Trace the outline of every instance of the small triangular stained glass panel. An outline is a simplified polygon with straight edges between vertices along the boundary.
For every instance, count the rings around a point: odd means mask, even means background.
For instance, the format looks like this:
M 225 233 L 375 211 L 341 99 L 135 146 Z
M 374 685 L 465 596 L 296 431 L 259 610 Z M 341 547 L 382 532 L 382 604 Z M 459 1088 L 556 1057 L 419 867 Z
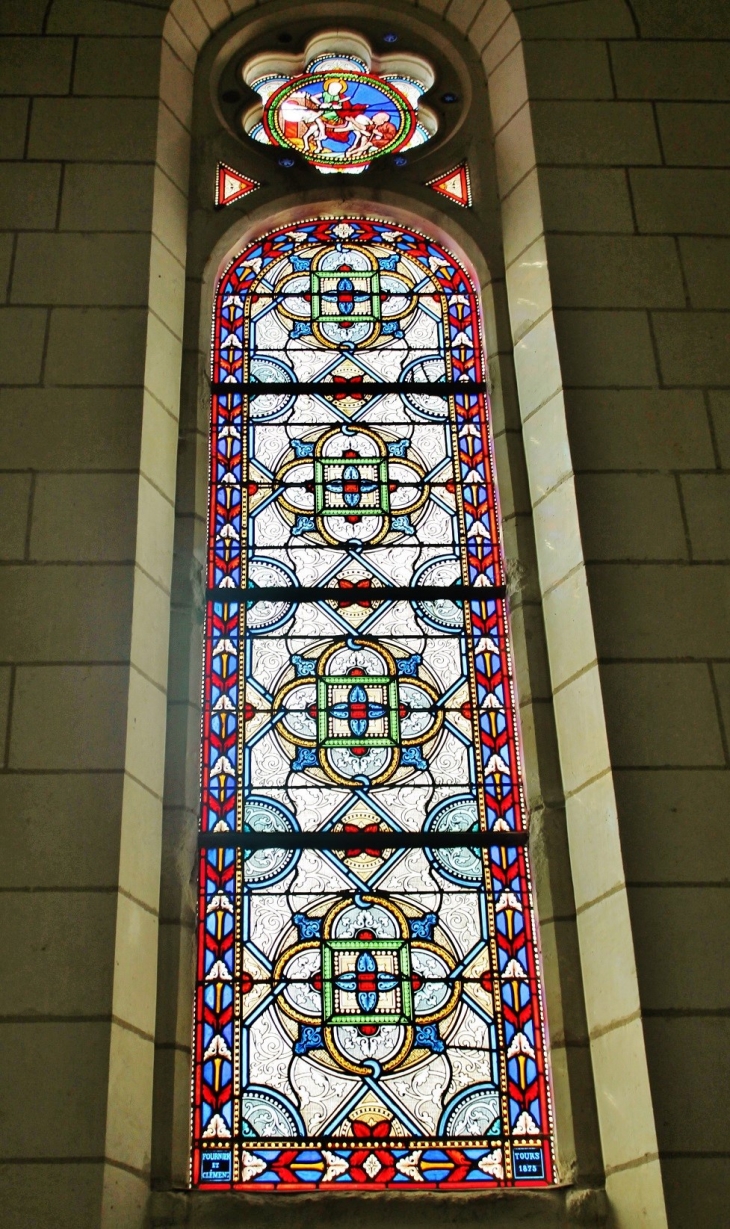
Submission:
M 425 185 L 451 201 L 467 209 L 472 203 L 471 185 L 468 164 L 464 162 L 429 181 Z
M 261 186 L 259 182 L 243 175 L 226 164 L 219 163 L 217 168 L 215 200 L 217 208 L 225 207 L 255 191 Z

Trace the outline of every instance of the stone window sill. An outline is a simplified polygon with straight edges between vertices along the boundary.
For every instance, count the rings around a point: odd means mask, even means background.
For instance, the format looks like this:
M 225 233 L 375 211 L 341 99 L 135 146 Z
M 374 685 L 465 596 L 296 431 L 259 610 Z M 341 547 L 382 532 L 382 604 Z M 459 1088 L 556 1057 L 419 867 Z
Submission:
M 336 1192 L 282 1195 L 259 1195 L 181 1191 L 154 1192 L 151 1196 L 147 1222 L 149 1229 L 349 1229 L 445 1229 L 452 1226 L 477 1227 L 481 1229 L 565 1229 L 604 1229 L 607 1215 L 606 1193 L 601 1189 L 564 1187 L 541 1191 L 496 1190 L 485 1194 L 425 1192 Z

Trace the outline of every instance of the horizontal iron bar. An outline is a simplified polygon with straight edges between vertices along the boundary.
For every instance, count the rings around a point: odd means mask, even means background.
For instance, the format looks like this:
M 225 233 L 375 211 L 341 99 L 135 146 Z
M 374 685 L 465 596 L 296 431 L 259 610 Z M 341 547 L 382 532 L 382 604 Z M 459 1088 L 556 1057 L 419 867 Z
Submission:
M 337 382 L 255 382 L 233 382 L 213 383 L 210 388 L 214 394 L 221 395 L 239 392 L 249 396 L 284 394 L 324 393 L 328 395 L 341 395 L 354 393 L 372 396 L 387 393 L 408 393 L 422 395 L 450 396 L 456 394 L 475 394 L 486 392 L 486 383 L 481 381 L 387 382 L 358 383 L 349 381 Z
M 287 481 L 274 478 L 267 481 L 257 481 L 256 485 L 260 491 L 301 490 L 306 489 L 309 482 L 309 478 L 298 481 Z M 424 486 L 428 486 L 432 490 L 448 489 L 451 479 L 436 481 L 421 478 L 417 480 L 399 480 L 392 485 L 399 490 L 423 490 Z M 359 517 L 366 513 L 378 516 L 382 516 L 381 508 L 375 508 L 362 510 L 358 508 L 356 512 Z M 371 466 L 378 465 L 379 458 L 359 457 L 355 461 Z M 334 458 L 334 462 L 344 467 L 352 464 L 351 458 Z M 347 516 L 353 510 L 346 508 L 337 511 L 337 515 Z M 323 457 L 323 464 L 332 465 L 333 458 Z M 301 458 L 305 462 L 312 458 Z
M 504 586 L 455 586 L 451 587 L 423 585 L 419 586 L 392 586 L 357 588 L 279 586 L 263 587 L 215 587 L 208 589 L 206 595 L 208 600 L 223 601 L 245 601 L 249 603 L 267 601 L 286 601 L 311 602 L 324 600 L 353 602 L 368 601 L 432 601 L 436 600 L 463 601 L 476 601 L 503 598 L 506 592 Z
M 238 292 L 242 297 L 251 296 L 256 301 L 277 301 L 302 299 L 303 295 L 302 291 L 268 291 L 257 288 L 253 291 L 249 288 Z M 433 293 L 430 288 L 424 291 L 413 290 L 381 291 L 379 297 L 383 302 L 392 299 L 410 299 L 422 297 L 433 298 Z M 334 298 L 337 294 L 336 290 L 322 292 L 321 297 Z M 379 109 L 381 104 L 365 107 L 364 114 Z M 369 296 L 369 292 L 358 290 L 356 293 Z M 331 275 L 333 278 L 342 271 L 336 269 Z M 352 321 L 356 322 L 364 317 L 354 316 Z M 354 271 L 354 277 L 358 278 L 358 272 Z
M 198 843 L 200 848 L 237 848 L 256 850 L 273 848 L 284 849 L 315 849 L 319 850 L 440 848 L 505 846 L 510 847 L 523 846 L 528 843 L 528 833 L 502 830 L 498 832 L 418 832 L 412 833 L 380 832 L 208 832 L 199 834 Z

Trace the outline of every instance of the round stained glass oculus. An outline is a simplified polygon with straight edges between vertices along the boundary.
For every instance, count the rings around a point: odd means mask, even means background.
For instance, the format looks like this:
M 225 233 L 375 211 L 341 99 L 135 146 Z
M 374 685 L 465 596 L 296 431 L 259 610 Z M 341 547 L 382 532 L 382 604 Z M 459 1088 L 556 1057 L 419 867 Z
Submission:
M 388 155 L 398 156 L 427 142 L 439 128 L 438 116 L 422 99 L 435 83 L 435 70 L 424 58 L 409 51 L 406 55 L 376 54 L 366 38 L 357 32 L 338 29 L 313 34 L 300 54 L 279 57 L 270 51 L 258 53 L 239 67 L 242 80 L 261 100 L 239 117 L 244 132 L 256 142 L 289 150 L 322 173 L 362 173 L 375 159 Z
M 364 167 L 376 157 L 394 153 L 407 144 L 417 123 L 415 112 L 404 94 L 388 81 L 363 73 L 339 70 L 332 72 L 310 73 L 291 79 L 273 93 L 263 111 L 263 124 L 269 140 L 274 144 L 291 148 L 316 165 L 339 167 Z

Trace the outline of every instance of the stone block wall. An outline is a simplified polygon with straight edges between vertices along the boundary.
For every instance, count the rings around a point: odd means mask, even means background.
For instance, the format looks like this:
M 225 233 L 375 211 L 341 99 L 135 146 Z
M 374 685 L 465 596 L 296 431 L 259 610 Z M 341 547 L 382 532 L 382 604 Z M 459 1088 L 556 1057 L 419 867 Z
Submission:
M 527 300 L 537 334 L 543 306 L 527 288 L 536 262 L 547 261 L 564 392 L 567 426 L 618 816 L 640 995 L 638 1007 L 611 993 L 611 1014 L 619 1028 L 640 1016 L 648 1063 L 660 1163 L 670 1226 L 685 1227 L 698 1215 L 712 1226 L 724 1223 L 730 1176 L 719 1089 L 727 1085 L 727 981 L 722 953 L 727 948 L 730 847 L 725 821 L 728 792 L 728 606 L 730 597 L 727 451 L 730 218 L 730 19 L 723 7 L 644 2 L 614 8 L 611 27 L 605 3 L 526 8 L 515 13 L 522 37 L 545 236 L 514 257 L 511 279 L 520 313 L 514 339 L 520 349 Z M 611 933 L 620 883 L 605 856 L 599 827 L 592 827 L 590 866 L 573 865 L 579 914 L 599 938 Z M 551 662 L 556 709 L 580 692 L 595 663 L 590 647 L 572 636 Z M 571 624 L 579 577 L 571 572 L 543 588 L 547 626 Z M 525 163 L 513 168 L 505 204 L 526 221 L 530 173 Z M 524 423 L 543 455 L 550 450 L 549 405 Z M 618 1165 L 608 1176 L 625 1187 L 634 1181 L 636 1167 Z M 510 53 L 502 46 L 489 84 L 507 70 Z M 625 1062 L 625 1044 L 620 1044 L 613 1061 Z M 520 125 L 517 106 L 504 123 Z
M 0 1047 L 2 1054 L 0 1201 L 2 1223 L 67 1226 L 139 1223 L 147 1199 L 150 1163 L 161 829 L 183 274 L 186 236 L 185 173 L 172 158 L 179 182 L 168 174 L 178 121 L 160 100 L 162 11 L 153 7 L 100 3 L 8 4 L 0 11 L 0 255 L 3 305 L 0 309 L 0 510 L 3 526 L 0 577 L 0 686 L 2 722 L 0 921 Z

